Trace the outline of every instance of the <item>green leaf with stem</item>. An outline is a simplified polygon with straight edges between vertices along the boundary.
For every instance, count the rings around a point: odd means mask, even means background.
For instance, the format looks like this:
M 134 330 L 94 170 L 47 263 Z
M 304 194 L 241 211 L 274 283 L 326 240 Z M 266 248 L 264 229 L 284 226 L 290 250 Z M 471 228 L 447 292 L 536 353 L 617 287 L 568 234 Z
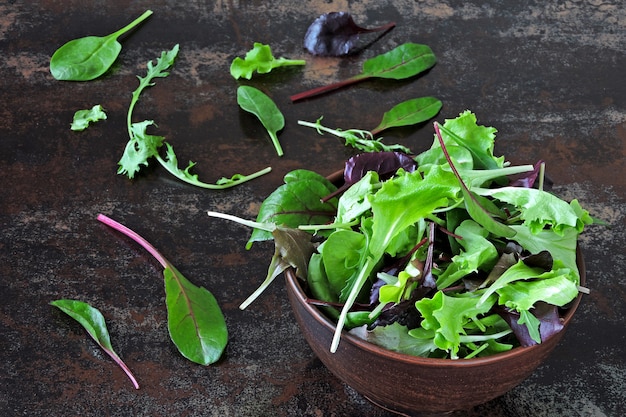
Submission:
M 323 134 L 323 132 L 329 133 L 345 141 L 345 146 L 351 146 L 356 149 L 365 152 L 400 151 L 398 152 L 410 153 L 409 149 L 399 144 L 391 145 L 386 145 L 381 142 L 382 138 L 375 139 L 372 133 L 366 130 L 352 129 L 345 130 L 337 129 L 333 129 L 326 127 L 321 124 L 322 116 L 315 123 L 299 120 L 297 124 L 308 127 L 315 128 L 319 134 Z
M 200 181 L 196 175 L 189 172 L 196 163 L 190 162 L 184 170 L 178 167 L 178 161 L 173 148 L 162 136 L 151 135 L 147 133 L 147 128 L 156 124 L 151 120 L 133 123 L 132 121 L 134 109 L 142 93 L 146 88 L 154 85 L 154 78 L 166 78 L 169 74 L 168 70 L 172 67 L 179 51 L 178 43 L 171 50 L 162 52 L 161 56 L 157 59 L 155 64 L 151 61 L 147 63 L 147 73 L 145 77 L 138 76 L 139 82 L 137 89 L 133 92 L 127 115 L 127 127 L 129 138 L 122 156 L 119 162 L 118 174 L 124 174 L 132 179 L 142 166 L 147 166 L 149 159 L 154 157 L 166 170 L 179 179 L 192 185 L 207 189 L 220 190 L 232 187 L 254 179 L 271 171 L 270 166 L 249 175 L 236 174 L 230 178 L 222 178 L 214 184 L 207 183 Z M 163 144 L 167 145 L 165 158 L 160 155 L 159 151 Z
M 276 133 L 284 128 L 285 122 L 283 115 L 271 98 L 256 88 L 249 86 L 240 86 L 237 90 L 237 102 L 242 109 L 255 115 L 261 122 L 267 131 L 275 147 L 278 156 L 283 156 L 283 151 Z
M 81 131 L 87 128 L 90 122 L 95 122 L 107 119 L 107 115 L 101 105 L 94 105 L 91 109 L 79 110 L 75 112 L 71 126 L 71 130 L 76 131 Z
M 116 60 L 122 48 L 117 39 L 141 23 L 154 12 L 148 10 L 139 17 L 123 28 L 109 35 L 101 37 L 97 36 L 89 36 L 72 40 L 68 42 L 55 51 L 50 60 L 50 72 L 56 80 L 76 81 L 88 81 L 97 78 L 106 72 Z
M 292 66 L 301 66 L 306 64 L 306 61 L 302 60 L 287 59 L 282 57 L 280 58 L 275 58 L 272 53 L 270 46 L 255 42 L 253 49 L 247 52 L 244 58 L 236 57 L 231 64 L 230 73 L 236 80 L 242 77 L 250 80 L 255 70 L 260 74 L 264 74 L 268 73 L 274 69 L 279 67 Z
M 50 304 L 58 308 L 80 323 L 94 340 L 113 360 L 126 374 L 131 381 L 135 389 L 139 389 L 138 383 L 131 371 L 114 350 L 111 343 L 109 334 L 104 317 L 99 310 L 82 301 L 66 299 L 61 299 L 50 302 Z
M 129 237 L 149 252 L 164 268 L 164 278 L 168 316 L 168 328 L 171 339 L 184 357 L 198 364 L 207 365 L 214 363 L 219 360 L 226 346 L 228 339 L 228 332 L 223 314 L 213 294 L 204 288 L 196 286 L 189 281 L 162 255 L 151 244 L 138 234 L 125 226 L 105 216 L 100 214 L 98 220 Z
M 434 66 L 436 62 L 436 58 L 431 48 L 426 45 L 411 43 L 405 43 L 390 51 L 367 60 L 363 63 L 362 72 L 347 79 L 339 82 L 320 87 L 290 96 L 290 100 L 294 102 L 315 96 L 372 78 L 376 78 L 393 79 L 397 80 L 409 78 L 419 74 Z

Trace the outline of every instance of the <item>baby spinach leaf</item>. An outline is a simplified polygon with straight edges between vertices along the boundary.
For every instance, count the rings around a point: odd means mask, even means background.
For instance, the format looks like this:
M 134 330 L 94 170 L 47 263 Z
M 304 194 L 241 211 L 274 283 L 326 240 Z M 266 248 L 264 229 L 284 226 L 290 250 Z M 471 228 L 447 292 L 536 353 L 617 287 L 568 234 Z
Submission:
M 337 198 L 325 202 L 321 201 L 323 197 L 334 191 L 336 187 L 323 176 L 308 170 L 295 170 L 285 176 L 285 184 L 281 185 L 264 200 L 257 216 L 257 223 L 270 223 L 295 228 L 301 225 L 318 224 L 324 224 L 332 222 L 337 210 Z M 272 233 L 255 227 L 245 247 L 250 248 L 254 242 L 272 239 Z
M 87 128 L 90 122 L 95 122 L 107 119 L 107 115 L 101 105 L 94 105 L 91 109 L 81 110 L 76 111 L 73 117 L 73 119 L 70 129 L 76 131 L 81 131 Z
M 436 62 L 436 58 L 431 48 L 426 45 L 411 43 L 405 43 L 388 52 L 367 60 L 363 63 L 362 72 L 347 79 L 342 81 L 317 88 L 293 95 L 290 98 L 293 102 L 305 99 L 372 78 L 380 78 L 400 80 L 415 76 L 425 71 L 434 66 Z
M 350 230 L 338 230 L 329 235 L 321 248 L 321 252 L 325 270 L 331 287 L 336 293 L 340 295 L 339 300 L 341 302 L 345 301 L 351 288 L 352 281 L 358 274 L 366 249 L 365 243 L 366 239 L 363 234 Z
M 230 73 L 233 78 L 238 79 L 242 77 L 249 80 L 255 71 L 261 74 L 266 74 L 276 68 L 287 66 L 298 66 L 305 65 L 307 61 L 301 60 L 287 59 L 282 57 L 277 59 L 272 54 L 270 46 L 255 42 L 253 49 L 247 52 L 244 59 L 237 57 L 231 62 Z
M 82 301 L 66 299 L 61 299 L 50 302 L 50 304 L 58 308 L 80 323 L 94 340 L 113 360 L 126 374 L 136 389 L 140 389 L 137 381 L 131 371 L 114 350 L 111 344 L 110 337 L 104 317 L 99 310 Z
M 283 156 L 283 151 L 276 133 L 284 128 L 285 122 L 283 115 L 271 98 L 256 88 L 249 86 L 240 86 L 237 90 L 237 102 L 242 109 L 255 115 L 261 122 L 267 131 L 275 147 L 278 156 Z
M 123 28 L 105 37 L 89 36 L 72 40 L 62 46 L 52 55 L 50 63 L 50 72 L 56 80 L 78 81 L 87 81 L 97 78 L 106 72 L 117 58 L 122 48 L 117 39 L 141 23 L 154 12 L 148 10 L 139 17 Z
M 304 38 L 304 48 L 310 53 L 314 55 L 325 56 L 338 56 L 347 55 L 355 51 L 360 34 L 376 32 L 386 32 L 396 26 L 394 22 L 375 28 L 364 28 L 359 26 L 355 23 L 351 14 L 347 12 L 331 12 L 319 16 L 308 28 Z
M 153 246 L 140 235 L 123 225 L 105 216 L 100 214 L 98 220 L 129 237 L 149 252 L 164 268 L 164 280 L 166 296 L 166 305 L 168 313 L 168 327 L 171 339 L 184 357 L 198 364 L 209 365 L 219 360 L 226 346 L 228 339 L 228 332 L 223 314 L 214 296 L 205 288 L 195 286 L 189 281 Z

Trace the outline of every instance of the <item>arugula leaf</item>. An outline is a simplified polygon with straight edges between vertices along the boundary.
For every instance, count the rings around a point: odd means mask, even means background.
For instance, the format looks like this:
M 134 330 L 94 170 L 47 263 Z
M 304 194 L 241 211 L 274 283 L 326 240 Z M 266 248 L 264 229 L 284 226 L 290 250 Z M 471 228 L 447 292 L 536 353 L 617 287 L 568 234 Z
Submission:
M 136 389 L 140 389 L 137 381 L 131 371 L 114 350 L 111 344 L 110 337 L 104 317 L 99 310 L 82 301 L 66 299 L 61 299 L 50 302 L 50 304 L 58 308 L 80 323 L 94 340 L 114 361 L 126 374 Z
M 119 163 L 117 174 L 126 175 L 131 179 L 140 171 L 142 166 L 148 166 L 150 158 L 154 158 L 169 172 L 182 181 L 201 188 L 216 190 L 226 189 L 254 179 L 271 171 L 270 167 L 258 171 L 249 175 L 235 174 L 229 179 L 223 177 L 214 184 L 207 183 L 199 181 L 198 176 L 190 172 L 195 163 L 190 161 L 184 170 L 179 168 L 177 158 L 171 145 L 165 142 L 165 137 L 147 134 L 147 128 L 156 124 L 151 120 L 133 123 L 132 118 L 134 109 L 139 100 L 141 94 L 146 88 L 154 85 L 153 79 L 167 77 L 179 51 L 178 43 L 172 50 L 162 52 L 161 56 L 157 59 L 155 65 L 151 60 L 147 64 L 147 73 L 145 77 L 138 77 L 140 86 L 133 92 L 127 115 L 127 126 L 129 138 Z M 161 157 L 159 150 L 164 143 L 166 147 L 166 158 Z
M 101 105 L 94 105 L 91 109 L 81 110 L 76 111 L 73 117 L 73 120 L 70 128 L 74 131 L 81 131 L 87 128 L 90 122 L 95 122 L 107 119 L 107 115 Z
M 406 153 L 410 153 L 409 149 L 401 145 L 386 145 L 381 142 L 382 138 L 375 139 L 372 133 L 366 130 L 352 129 L 345 130 L 337 129 L 333 129 L 326 127 L 321 124 L 322 116 L 315 123 L 299 120 L 297 124 L 308 127 L 315 128 L 320 135 L 324 132 L 329 133 L 345 141 L 345 146 L 351 146 L 354 148 L 363 152 L 390 152 L 397 151 Z
M 273 57 L 270 45 L 265 45 L 261 43 L 255 42 L 253 49 L 247 52 L 244 59 L 237 57 L 231 62 L 230 73 L 233 78 L 238 79 L 242 77 L 250 80 L 255 70 L 260 74 L 265 74 L 276 68 L 287 66 L 298 66 L 305 65 L 307 61 L 288 59 L 282 57 L 277 59 Z

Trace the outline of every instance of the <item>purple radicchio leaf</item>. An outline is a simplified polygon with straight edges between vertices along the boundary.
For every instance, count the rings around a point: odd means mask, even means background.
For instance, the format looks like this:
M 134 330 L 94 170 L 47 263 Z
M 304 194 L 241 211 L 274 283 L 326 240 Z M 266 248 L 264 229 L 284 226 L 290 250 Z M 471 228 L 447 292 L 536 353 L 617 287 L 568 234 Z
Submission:
M 344 184 L 331 194 L 323 198 L 322 201 L 327 201 L 343 192 L 352 185 L 360 180 L 368 171 L 376 171 L 381 181 L 389 179 L 401 168 L 408 172 L 412 172 L 416 169 L 417 165 L 416 161 L 411 157 L 401 152 L 368 152 L 357 154 L 346 161 L 344 169 Z
M 304 48 L 310 53 L 314 55 L 325 56 L 341 56 L 356 52 L 356 44 L 359 39 L 359 35 L 363 33 L 380 32 L 384 33 L 396 26 L 393 22 L 377 28 L 364 28 L 357 25 L 349 12 L 331 12 L 320 16 L 310 25 L 304 38 Z
M 558 307 L 544 302 L 539 301 L 534 306 L 532 313 L 540 322 L 539 331 L 541 339 L 544 343 L 550 337 L 563 329 L 563 321 L 558 312 Z M 533 346 L 538 343 L 531 337 L 526 324 L 519 324 L 520 315 L 516 311 L 505 308 L 497 308 L 497 313 L 508 323 L 517 339 L 523 347 Z

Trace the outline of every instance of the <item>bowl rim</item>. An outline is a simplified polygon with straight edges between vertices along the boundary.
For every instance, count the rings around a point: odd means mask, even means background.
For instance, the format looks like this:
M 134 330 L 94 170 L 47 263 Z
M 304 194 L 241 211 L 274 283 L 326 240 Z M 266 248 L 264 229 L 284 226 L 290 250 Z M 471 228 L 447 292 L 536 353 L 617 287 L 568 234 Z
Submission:
M 539 350 L 552 338 L 562 336 L 567 326 L 571 321 L 581 301 L 583 294 L 579 292 L 578 296 L 571 302 L 563 318 L 564 328 L 546 341 L 529 347 L 518 346 L 508 351 L 482 357 L 462 359 L 427 358 L 394 351 L 387 349 L 367 341 L 344 330 L 342 332 L 341 338 L 360 348 L 373 354 L 382 355 L 399 362 L 429 367 L 440 367 L 447 364 L 465 368 L 485 365 L 506 360 L 520 355 L 529 354 L 535 350 Z M 293 268 L 289 267 L 284 272 L 287 285 L 292 287 L 298 300 L 311 316 L 320 324 L 332 332 L 335 332 L 335 324 L 328 318 L 315 306 L 307 302 L 307 298 Z M 584 285 L 586 281 L 586 271 L 584 259 L 580 247 L 576 247 L 576 257 L 580 278 L 580 285 Z

